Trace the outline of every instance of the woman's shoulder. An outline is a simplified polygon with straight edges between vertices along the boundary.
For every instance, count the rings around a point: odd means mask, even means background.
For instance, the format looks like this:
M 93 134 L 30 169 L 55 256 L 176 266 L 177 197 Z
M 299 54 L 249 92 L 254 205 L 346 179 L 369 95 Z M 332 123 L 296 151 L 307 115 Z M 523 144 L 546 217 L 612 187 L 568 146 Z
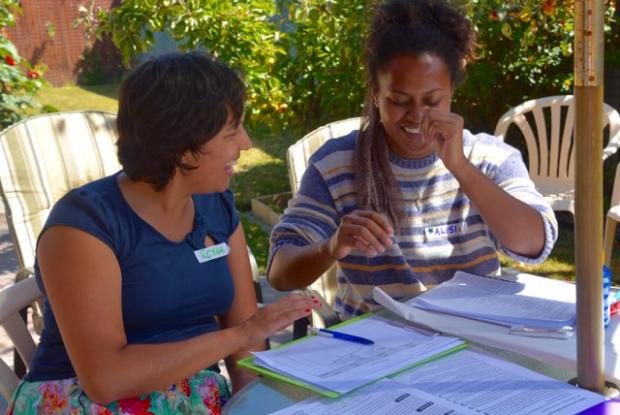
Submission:
M 54 209 L 79 209 L 87 206 L 93 208 L 105 209 L 113 206 L 116 207 L 121 199 L 122 195 L 117 183 L 117 177 L 119 173 L 93 181 L 71 190 L 58 200 Z
M 470 156 L 485 157 L 493 156 L 495 158 L 504 159 L 516 153 L 520 153 L 517 149 L 497 137 L 487 133 L 481 133 L 473 134 L 468 130 L 464 130 L 463 135 L 463 142 L 466 154 L 470 154 Z
M 212 193 L 198 194 L 193 196 L 194 201 L 198 201 L 197 205 L 203 210 L 207 210 L 215 208 L 223 208 L 227 210 L 233 210 L 235 206 L 235 200 L 233 192 L 229 189 L 228 189 L 223 192 L 216 192 Z
M 213 193 L 201 194 L 193 196 L 197 217 L 197 222 L 199 226 L 204 221 L 204 225 L 212 231 L 216 229 L 228 235 L 232 234 L 238 225 L 239 219 L 239 214 L 235 205 L 235 199 L 232 191 L 228 188 L 226 191 Z

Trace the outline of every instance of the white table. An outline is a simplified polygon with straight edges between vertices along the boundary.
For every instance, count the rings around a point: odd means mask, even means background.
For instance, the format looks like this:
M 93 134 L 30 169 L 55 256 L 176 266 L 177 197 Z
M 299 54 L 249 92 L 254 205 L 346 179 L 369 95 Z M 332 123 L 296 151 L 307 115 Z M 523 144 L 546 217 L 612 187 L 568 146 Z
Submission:
M 577 341 L 577 334 L 565 339 L 557 339 L 511 335 L 508 328 L 484 322 L 443 314 L 429 312 L 416 309 L 416 319 L 444 334 L 462 338 L 481 348 L 513 362 L 543 374 L 565 381 L 576 377 Z M 312 393 L 297 387 L 269 379 L 262 378 L 244 387 L 224 408 L 223 414 L 233 415 L 240 414 L 259 414 L 268 413 L 283 408 L 312 395 Z M 618 356 L 620 347 L 620 315 L 612 316 L 610 323 L 605 332 L 605 379 L 620 385 L 620 360 Z

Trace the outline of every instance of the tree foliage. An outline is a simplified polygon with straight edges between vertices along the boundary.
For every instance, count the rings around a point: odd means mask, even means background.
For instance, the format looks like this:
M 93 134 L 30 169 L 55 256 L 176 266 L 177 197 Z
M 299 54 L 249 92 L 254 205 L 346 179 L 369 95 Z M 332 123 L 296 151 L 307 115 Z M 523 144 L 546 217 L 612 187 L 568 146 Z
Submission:
M 5 33 L 5 27 L 15 25 L 15 14 L 21 11 L 18 0 L 0 0 L 0 129 L 3 129 L 16 122 L 26 115 L 28 110 L 39 107 L 37 101 L 33 99 L 33 95 L 44 85 L 43 75 L 46 69 L 45 65 L 32 65 L 25 59 L 20 56 L 16 47 L 7 37 Z
M 204 48 L 244 72 L 251 88 L 248 112 L 250 124 L 277 130 L 291 127 L 306 130 L 335 119 L 359 115 L 365 91 L 365 82 L 362 63 L 363 43 L 368 20 L 376 0 L 228 0 L 126 0 L 108 13 L 101 11 L 97 14 L 98 36 L 109 33 L 127 63 L 154 45 L 154 32 L 165 32 L 174 38 L 181 50 Z M 464 116 L 469 127 L 490 130 L 501 113 L 511 106 L 531 97 L 570 92 L 572 87 L 573 0 L 470 0 L 462 4 L 475 25 L 479 39 L 479 59 L 470 66 L 470 77 L 456 95 L 455 108 Z M 614 19 L 616 0 L 606 0 L 606 31 L 618 34 L 618 24 Z
M 573 85 L 574 0 L 469 0 L 466 7 L 469 16 L 476 26 L 479 46 L 478 51 L 479 59 L 470 66 L 467 83 L 459 91 L 456 98 L 456 107 L 462 112 L 468 114 L 467 121 L 476 128 L 492 128 L 499 117 L 507 109 L 527 99 L 558 94 L 571 94 Z M 612 42 L 611 31 L 619 25 L 614 19 L 616 2 L 607 0 L 605 4 L 605 14 L 608 51 L 618 50 L 618 45 Z

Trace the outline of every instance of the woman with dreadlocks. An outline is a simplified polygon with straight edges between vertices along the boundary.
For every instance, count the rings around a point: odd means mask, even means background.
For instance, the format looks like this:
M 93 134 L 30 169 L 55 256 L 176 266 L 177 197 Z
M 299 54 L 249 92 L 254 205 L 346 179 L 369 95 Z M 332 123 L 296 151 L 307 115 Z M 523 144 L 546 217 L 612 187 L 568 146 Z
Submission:
M 471 23 L 460 11 L 441 0 L 389 0 L 376 9 L 367 40 L 366 61 L 368 88 L 364 117 L 359 130 L 338 139 L 330 140 L 312 156 L 298 193 L 273 231 L 268 277 L 275 289 L 286 290 L 307 287 L 337 261 L 338 265 L 338 284 L 336 309 L 344 319 L 373 310 L 377 305 L 372 298 L 372 288 L 378 285 L 395 298 L 403 299 L 451 278 L 457 270 L 483 275 L 496 275 L 500 270 L 498 250 L 524 263 L 539 263 L 549 255 L 557 236 L 557 224 L 553 211 L 533 186 L 519 151 L 487 134 L 473 134 L 463 128 L 463 117 L 450 111 L 454 90 L 465 78 L 465 66 L 474 56 L 475 39 Z

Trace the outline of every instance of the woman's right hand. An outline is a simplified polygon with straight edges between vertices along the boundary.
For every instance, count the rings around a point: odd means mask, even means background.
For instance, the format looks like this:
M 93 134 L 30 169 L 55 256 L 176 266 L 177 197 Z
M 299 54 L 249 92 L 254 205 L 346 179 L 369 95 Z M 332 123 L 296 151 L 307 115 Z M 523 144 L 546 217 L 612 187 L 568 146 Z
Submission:
M 393 244 L 392 238 L 394 231 L 388 219 L 385 215 L 369 210 L 356 210 L 346 215 L 344 215 L 335 233 L 331 238 L 327 240 L 323 247 L 327 254 L 333 258 L 339 260 L 347 256 L 353 249 L 357 249 L 369 256 L 374 256 L 385 251 L 389 247 Z
M 286 327 L 291 324 L 296 320 L 310 315 L 312 309 L 319 309 L 322 305 L 317 298 L 299 294 L 290 294 L 272 303 L 259 308 L 257 312 L 239 327 L 248 337 L 249 350 L 254 345 L 259 344 L 274 333 Z

